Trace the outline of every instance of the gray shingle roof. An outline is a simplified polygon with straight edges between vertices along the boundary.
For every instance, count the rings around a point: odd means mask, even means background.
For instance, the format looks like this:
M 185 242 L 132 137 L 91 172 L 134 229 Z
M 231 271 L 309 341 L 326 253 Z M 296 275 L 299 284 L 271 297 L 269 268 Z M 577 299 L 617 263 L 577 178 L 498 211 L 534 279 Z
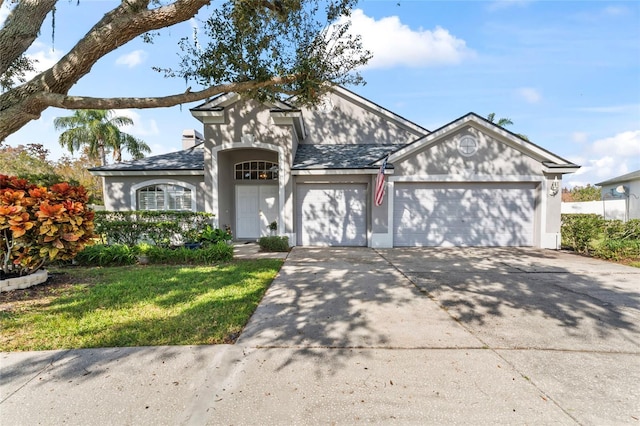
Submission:
M 640 170 L 635 171 L 613 178 L 612 178 L 602 182 L 596 183 L 597 186 L 609 185 L 619 183 L 631 181 L 636 179 L 640 179 Z
M 185 150 L 144 158 L 142 159 L 96 167 L 89 169 L 91 171 L 150 171 L 173 170 L 204 170 L 204 153 L 203 144 L 199 144 L 191 148 Z
M 355 169 L 378 168 L 378 166 L 373 164 L 378 160 L 404 146 L 396 144 L 331 144 L 316 145 L 308 144 L 300 144 L 297 149 L 292 170 L 317 169 Z M 388 168 L 394 167 L 389 164 Z
M 394 144 L 351 144 L 321 145 L 299 144 L 294 161 L 293 170 L 318 169 L 358 169 L 379 168 L 374 163 L 404 145 Z M 90 171 L 158 171 L 181 170 L 204 170 L 204 156 L 203 143 L 192 148 L 176 152 L 154 156 L 142 159 L 91 168 Z M 393 168 L 392 164 L 388 164 L 387 168 Z

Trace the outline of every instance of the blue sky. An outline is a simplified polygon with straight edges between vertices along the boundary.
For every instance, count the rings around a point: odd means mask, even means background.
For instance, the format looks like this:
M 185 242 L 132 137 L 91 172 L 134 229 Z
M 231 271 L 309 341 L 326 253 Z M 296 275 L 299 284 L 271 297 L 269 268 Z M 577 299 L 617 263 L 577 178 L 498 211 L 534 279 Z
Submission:
M 509 130 L 527 135 L 533 142 L 583 167 L 579 172 L 565 177 L 564 186 L 591 184 L 625 173 L 640 169 L 640 1 L 572 1 L 365 1 L 360 2 L 352 17 L 354 31 L 362 35 L 364 45 L 374 53 L 374 59 L 361 72 L 368 84 L 350 89 L 376 103 L 429 129 L 435 129 L 471 111 L 484 116 L 492 112 L 515 122 Z M 135 40 L 100 60 L 91 73 L 73 87 L 69 94 L 92 96 L 153 96 L 183 92 L 187 88 L 184 81 L 166 79 L 151 70 L 152 66 L 171 66 L 177 63 L 177 41 L 199 27 L 198 18 L 164 31 L 153 45 Z M 50 66 L 80 38 L 100 16 L 118 4 L 111 0 L 84 0 L 79 3 L 62 1 L 57 6 L 55 36 L 53 42 L 50 18 L 44 25 L 40 37 L 28 52 L 44 67 Z M 137 124 L 126 130 L 146 141 L 156 154 L 180 150 L 182 129 L 202 127 L 188 112 L 192 105 L 150 110 L 126 110 L 119 113 L 131 116 Z M 56 158 L 63 154 L 52 123 L 55 117 L 69 115 L 69 111 L 52 108 L 6 140 L 8 144 L 43 143 Z M 7 14 L 4 8 L 0 13 L 0 22 Z

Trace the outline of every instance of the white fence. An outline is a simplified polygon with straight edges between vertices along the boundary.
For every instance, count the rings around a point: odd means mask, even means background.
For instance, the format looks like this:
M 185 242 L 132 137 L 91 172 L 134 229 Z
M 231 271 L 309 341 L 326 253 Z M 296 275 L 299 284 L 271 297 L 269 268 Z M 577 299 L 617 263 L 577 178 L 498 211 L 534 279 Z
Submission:
M 614 219 L 625 220 L 626 199 L 615 199 L 611 200 L 594 201 L 584 202 L 561 202 L 561 214 L 599 214 L 605 219 L 610 220 Z

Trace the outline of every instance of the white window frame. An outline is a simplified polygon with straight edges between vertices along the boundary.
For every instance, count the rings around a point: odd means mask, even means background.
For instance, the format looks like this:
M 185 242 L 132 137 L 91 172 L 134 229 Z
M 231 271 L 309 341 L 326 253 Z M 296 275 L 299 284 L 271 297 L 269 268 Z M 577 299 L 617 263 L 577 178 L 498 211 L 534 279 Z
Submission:
M 191 191 L 191 210 L 174 210 L 177 211 L 197 211 L 196 202 L 196 186 L 192 184 L 182 181 L 170 179 L 154 179 L 141 182 L 136 184 L 131 187 L 130 195 L 131 201 L 131 210 L 138 210 L 138 190 L 142 189 L 149 186 L 160 185 L 173 185 L 182 187 Z M 160 211 L 169 211 L 167 210 L 157 210 Z
M 278 174 L 278 163 L 270 161 L 262 160 L 251 160 L 249 161 L 242 161 L 234 164 L 233 170 L 234 176 L 234 181 L 251 181 L 255 182 L 264 181 L 277 181 L 279 177 Z M 259 167 L 255 169 L 251 168 L 251 163 L 264 163 L 265 165 L 264 170 Z M 267 175 L 263 178 L 260 177 L 260 173 L 267 173 L 272 172 L 272 178 L 270 179 L 266 177 Z M 237 176 L 237 169 L 239 165 L 243 166 L 241 171 L 242 175 L 240 179 Z M 255 172 L 256 174 L 256 178 L 252 178 L 251 175 Z M 249 167 L 245 169 L 244 165 L 249 165 Z M 249 174 L 249 178 L 245 174 L 245 172 Z M 268 163 L 271 166 L 266 167 Z

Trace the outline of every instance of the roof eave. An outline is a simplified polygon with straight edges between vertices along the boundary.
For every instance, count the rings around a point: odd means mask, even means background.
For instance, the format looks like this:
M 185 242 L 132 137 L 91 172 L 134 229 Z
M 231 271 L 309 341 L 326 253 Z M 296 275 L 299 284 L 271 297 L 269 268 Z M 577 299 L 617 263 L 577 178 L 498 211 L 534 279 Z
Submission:
M 204 169 L 193 169 L 189 170 L 179 169 L 172 169 L 154 170 L 150 169 L 140 170 L 97 170 L 87 169 L 94 176 L 108 177 L 113 176 L 197 176 L 204 175 Z
M 373 175 L 378 174 L 379 168 L 326 168 L 322 169 L 292 169 L 291 172 L 292 175 L 306 176 L 313 175 L 351 175 L 355 174 L 368 175 Z M 385 169 L 385 175 L 390 175 L 394 173 L 392 169 Z

